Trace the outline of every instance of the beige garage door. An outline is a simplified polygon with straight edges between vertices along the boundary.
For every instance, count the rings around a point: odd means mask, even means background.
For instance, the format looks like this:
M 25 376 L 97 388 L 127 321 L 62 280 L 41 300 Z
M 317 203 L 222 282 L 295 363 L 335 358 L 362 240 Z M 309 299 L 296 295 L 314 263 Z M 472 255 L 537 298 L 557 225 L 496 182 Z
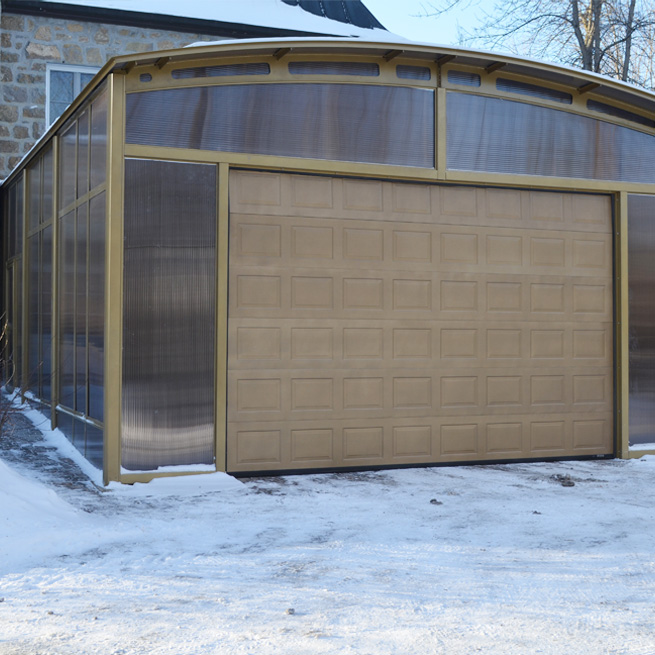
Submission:
M 613 402 L 611 206 L 607 196 L 398 183 L 242 171 L 230 174 L 229 340 L 228 367 L 228 470 L 233 472 L 367 466 L 603 454 L 612 453 Z

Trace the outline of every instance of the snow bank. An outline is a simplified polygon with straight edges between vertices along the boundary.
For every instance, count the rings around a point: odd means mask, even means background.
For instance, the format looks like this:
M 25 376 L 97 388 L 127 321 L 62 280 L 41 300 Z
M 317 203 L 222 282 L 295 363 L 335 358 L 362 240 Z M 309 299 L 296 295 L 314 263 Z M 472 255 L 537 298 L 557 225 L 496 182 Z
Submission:
M 71 532 L 76 532 L 87 523 L 87 518 L 82 513 L 63 500 L 51 489 L 38 482 L 32 481 L 19 474 L 0 459 L 0 572 L 12 570 L 28 561 L 38 561 L 67 552 L 71 541 Z

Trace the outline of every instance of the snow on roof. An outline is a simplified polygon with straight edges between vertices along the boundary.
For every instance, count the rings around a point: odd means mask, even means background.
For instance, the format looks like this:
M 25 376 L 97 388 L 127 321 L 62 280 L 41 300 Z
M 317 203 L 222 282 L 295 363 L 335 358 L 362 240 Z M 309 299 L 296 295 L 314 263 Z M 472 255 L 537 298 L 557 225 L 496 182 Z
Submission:
M 153 14 L 191 19 L 258 26 L 337 36 L 350 36 L 369 37 L 385 34 L 385 30 L 361 28 L 351 24 L 346 24 L 307 12 L 299 6 L 292 6 L 280 0 L 189 0 L 183 2 L 177 0 L 41 0 L 44 2 L 101 9 Z

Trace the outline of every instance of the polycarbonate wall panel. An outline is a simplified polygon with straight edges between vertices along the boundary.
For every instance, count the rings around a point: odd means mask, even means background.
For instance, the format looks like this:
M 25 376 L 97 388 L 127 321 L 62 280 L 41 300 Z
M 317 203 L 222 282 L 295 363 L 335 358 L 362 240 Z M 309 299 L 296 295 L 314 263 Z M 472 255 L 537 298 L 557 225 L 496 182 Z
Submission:
M 52 351 L 52 226 L 46 226 L 41 232 L 41 265 L 40 274 L 41 278 L 40 295 L 41 337 L 40 378 L 40 398 L 49 404 L 51 397 Z
M 76 157 L 77 129 L 77 123 L 73 123 L 66 131 L 62 133 L 60 141 L 59 168 L 59 209 L 66 207 L 74 201 L 76 196 L 76 182 L 77 178 Z
M 59 403 L 71 409 L 75 407 L 75 300 L 75 212 L 71 211 L 60 220 L 59 245 L 60 264 L 59 281 Z
M 77 209 L 76 232 L 76 239 L 75 294 L 75 367 L 76 371 L 75 384 L 75 409 L 82 414 L 87 414 L 87 360 L 86 356 L 87 350 L 86 326 L 87 310 L 87 205 L 82 205 Z
M 89 207 L 89 229 L 88 252 L 89 267 L 88 288 L 88 392 L 89 416 L 100 421 L 104 419 L 103 407 L 104 379 L 104 313 L 105 253 L 105 192 L 91 199 Z
M 91 131 L 90 162 L 90 186 L 92 189 L 105 181 L 106 173 L 107 137 L 107 94 L 105 91 L 95 99 L 91 108 Z
M 163 90 L 128 94 L 126 142 L 133 144 L 269 155 L 423 167 L 434 167 L 434 94 L 433 90 L 399 87 L 306 83 L 221 86 Z
M 631 446 L 655 445 L 655 257 L 655 196 L 629 195 L 628 200 L 628 273 L 629 295 L 629 442 Z
M 580 178 L 645 183 L 655 183 L 655 136 L 602 121 L 558 110 L 508 100 L 448 92 L 447 97 L 447 167 L 452 170 L 479 171 L 499 173 Z
M 216 201 L 216 166 L 142 160 L 127 160 L 125 168 L 123 356 L 122 417 L 122 466 L 131 470 L 149 470 L 168 465 L 212 464 L 214 460 L 214 416 L 215 410 L 214 361 Z
M 14 341 L 13 356 L 15 367 L 14 376 L 15 380 L 15 384 L 18 388 L 23 385 L 22 372 L 22 359 L 23 355 L 22 330 L 23 295 L 22 272 L 22 268 L 23 262 L 18 258 L 13 265 L 14 273 L 15 309 L 13 340 Z
M 54 196 L 53 195 L 53 151 L 50 147 L 44 154 L 42 158 L 43 175 L 42 198 L 42 205 L 41 222 L 47 222 L 52 219 L 53 215 Z
M 24 215 L 23 186 L 24 175 L 22 175 L 16 185 L 15 221 L 16 231 L 16 254 L 22 253 L 23 247 Z
M 9 386 L 10 389 L 16 385 L 16 376 L 14 352 L 15 338 L 15 314 L 13 302 L 14 296 L 14 288 L 15 266 L 14 264 L 7 266 L 6 275 L 7 330 L 7 357 L 4 363 L 5 369 L 4 375 L 5 381 Z
M 89 113 L 88 109 L 78 117 L 78 137 L 77 160 L 77 198 L 81 197 L 87 193 L 89 189 L 89 152 L 90 136 L 89 132 L 90 128 Z
M 6 249 L 7 257 L 10 258 L 17 254 L 16 243 L 16 183 L 15 185 L 10 186 L 7 192 L 6 209 L 7 213 L 6 226 L 4 234 L 6 234 Z
M 28 377 L 27 384 L 29 389 L 38 397 L 39 393 L 40 352 L 41 354 L 39 328 L 40 282 L 39 278 L 40 260 L 40 234 L 38 233 L 28 239 L 28 286 L 28 348 L 27 353 L 28 365 Z
M 28 190 L 28 199 L 27 220 L 28 230 L 32 230 L 38 226 L 40 221 L 41 207 L 41 160 L 39 159 L 27 170 Z
M 102 469 L 103 463 L 103 430 L 91 425 L 87 424 L 86 427 L 85 452 L 85 457 L 98 468 Z

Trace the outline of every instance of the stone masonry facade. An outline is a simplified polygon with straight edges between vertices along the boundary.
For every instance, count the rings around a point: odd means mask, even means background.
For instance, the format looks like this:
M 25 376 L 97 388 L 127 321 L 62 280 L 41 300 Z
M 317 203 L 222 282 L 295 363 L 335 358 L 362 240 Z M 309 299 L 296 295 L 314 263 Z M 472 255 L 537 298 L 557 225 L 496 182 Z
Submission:
M 45 131 L 46 101 L 46 64 L 84 65 L 100 69 L 109 58 L 119 55 L 180 47 L 198 41 L 219 41 L 217 36 L 145 29 L 137 27 L 69 21 L 41 16 L 22 15 L 2 12 L 0 19 L 0 179 L 5 178 Z

